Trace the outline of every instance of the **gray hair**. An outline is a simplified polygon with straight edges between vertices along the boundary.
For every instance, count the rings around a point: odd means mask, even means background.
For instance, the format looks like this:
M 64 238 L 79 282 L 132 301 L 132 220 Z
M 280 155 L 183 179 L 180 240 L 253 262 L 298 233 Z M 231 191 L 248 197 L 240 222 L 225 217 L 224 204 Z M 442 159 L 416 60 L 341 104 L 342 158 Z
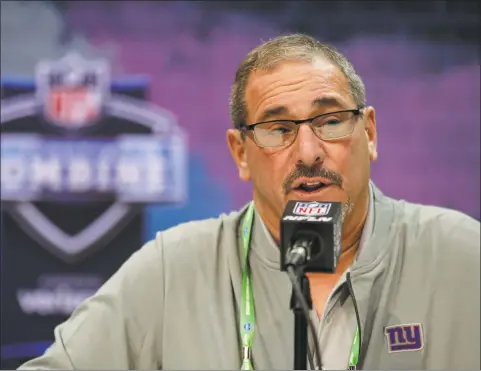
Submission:
M 229 101 L 231 119 L 235 128 L 239 128 L 244 125 L 247 115 L 247 109 L 245 98 L 247 83 L 251 73 L 257 70 L 268 70 L 277 66 L 280 62 L 287 61 L 311 61 L 317 56 L 321 56 L 326 58 L 340 69 L 347 79 L 352 97 L 358 107 L 363 107 L 366 103 L 366 94 L 364 84 L 347 58 L 337 51 L 333 46 L 322 43 L 310 36 L 302 34 L 292 34 L 285 36 L 281 36 L 270 40 L 253 49 L 240 64 L 237 70 L 231 90 L 230 103 Z

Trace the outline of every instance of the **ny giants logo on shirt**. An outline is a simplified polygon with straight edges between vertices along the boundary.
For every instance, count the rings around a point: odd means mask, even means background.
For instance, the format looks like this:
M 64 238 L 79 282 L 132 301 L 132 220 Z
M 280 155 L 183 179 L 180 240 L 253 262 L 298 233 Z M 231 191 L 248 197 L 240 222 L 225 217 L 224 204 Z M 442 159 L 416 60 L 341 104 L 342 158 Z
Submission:
M 390 353 L 406 351 L 417 351 L 423 349 L 423 336 L 421 324 L 416 323 L 414 324 L 397 325 L 386 327 L 385 330 L 385 334 L 387 338 L 388 348 Z

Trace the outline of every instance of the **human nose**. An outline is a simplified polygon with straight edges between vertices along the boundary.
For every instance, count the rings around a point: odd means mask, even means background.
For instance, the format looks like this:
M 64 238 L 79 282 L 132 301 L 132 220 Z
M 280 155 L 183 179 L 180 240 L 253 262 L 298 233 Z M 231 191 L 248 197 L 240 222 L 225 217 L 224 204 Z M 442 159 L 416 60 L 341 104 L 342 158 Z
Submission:
M 310 126 L 305 124 L 301 124 L 298 129 L 297 137 L 295 142 L 296 150 L 297 163 L 301 164 L 301 163 L 307 166 L 311 166 L 322 163 L 324 159 L 325 155 L 322 145 L 321 140 L 315 135 Z

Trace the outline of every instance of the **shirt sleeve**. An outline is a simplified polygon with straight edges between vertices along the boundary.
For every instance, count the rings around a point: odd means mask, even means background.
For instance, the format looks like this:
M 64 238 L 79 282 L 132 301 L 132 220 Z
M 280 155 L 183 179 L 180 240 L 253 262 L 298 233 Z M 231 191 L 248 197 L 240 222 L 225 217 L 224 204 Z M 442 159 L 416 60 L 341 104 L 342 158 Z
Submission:
M 440 368 L 461 370 L 466 369 L 474 369 L 479 370 L 480 364 L 480 222 L 458 213 L 447 220 L 441 233 L 442 249 L 438 257 L 439 265 L 437 271 L 437 282 L 433 283 L 435 290 L 433 297 L 433 306 L 431 317 L 433 328 L 432 339 L 425 340 L 438 345 L 432 348 L 429 357 L 431 369 Z
M 162 254 L 157 242 L 154 240 L 147 243 L 130 257 L 112 277 L 100 288 L 98 292 L 79 306 L 68 320 L 56 327 L 54 331 L 55 341 L 43 355 L 27 362 L 18 368 L 23 370 L 36 369 L 50 370 L 59 369 L 114 369 L 118 370 L 137 369 L 161 369 L 161 345 L 159 341 L 162 332 L 161 323 L 163 307 L 163 283 Z

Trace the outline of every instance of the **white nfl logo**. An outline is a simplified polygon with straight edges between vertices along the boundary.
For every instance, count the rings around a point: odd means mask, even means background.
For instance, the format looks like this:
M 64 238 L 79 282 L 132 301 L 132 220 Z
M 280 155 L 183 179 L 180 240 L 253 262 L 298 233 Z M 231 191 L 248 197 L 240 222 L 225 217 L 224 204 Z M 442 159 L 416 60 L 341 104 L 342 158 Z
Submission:
M 314 216 L 319 216 L 328 215 L 331 205 L 330 203 L 307 202 L 297 202 L 294 208 L 294 214 L 298 215 L 309 216 L 313 215 Z
M 102 60 L 89 61 L 84 59 L 76 53 L 71 53 L 57 61 L 41 61 L 37 67 L 37 94 L 44 110 L 44 116 L 52 123 L 68 129 L 76 129 L 81 127 L 93 125 L 102 113 L 102 108 L 109 94 L 110 70 L 106 61 Z

